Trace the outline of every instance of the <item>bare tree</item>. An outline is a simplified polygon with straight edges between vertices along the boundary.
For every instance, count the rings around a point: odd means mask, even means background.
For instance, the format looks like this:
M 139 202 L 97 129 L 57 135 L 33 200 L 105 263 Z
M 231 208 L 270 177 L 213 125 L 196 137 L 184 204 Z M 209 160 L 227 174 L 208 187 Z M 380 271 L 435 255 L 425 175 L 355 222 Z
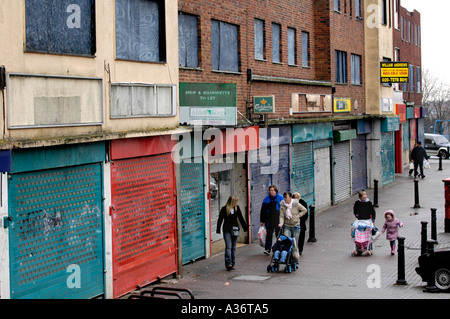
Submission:
M 449 85 L 445 83 L 437 76 L 433 74 L 426 68 L 423 73 L 422 83 L 423 105 L 424 107 L 428 107 L 429 111 L 426 127 L 434 126 L 435 120 L 450 120 L 450 89 Z M 448 125 L 446 121 L 443 130 L 447 130 Z

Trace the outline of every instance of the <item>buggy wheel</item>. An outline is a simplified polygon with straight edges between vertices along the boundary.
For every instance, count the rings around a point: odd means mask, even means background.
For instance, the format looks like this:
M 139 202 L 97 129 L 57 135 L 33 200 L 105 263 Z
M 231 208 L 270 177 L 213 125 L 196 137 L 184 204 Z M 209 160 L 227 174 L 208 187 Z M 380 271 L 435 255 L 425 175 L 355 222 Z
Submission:
M 441 290 L 448 290 L 450 287 L 450 269 L 440 268 L 434 273 L 435 281 L 435 286 Z

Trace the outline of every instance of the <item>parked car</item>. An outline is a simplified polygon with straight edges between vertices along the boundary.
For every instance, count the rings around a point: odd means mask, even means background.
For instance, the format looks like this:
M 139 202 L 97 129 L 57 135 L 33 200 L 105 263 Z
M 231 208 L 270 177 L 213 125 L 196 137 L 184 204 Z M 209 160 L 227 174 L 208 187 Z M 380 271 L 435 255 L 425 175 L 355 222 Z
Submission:
M 426 133 L 424 135 L 425 143 L 424 141 L 424 146 L 427 151 L 431 151 L 436 152 L 435 155 L 442 158 L 448 159 L 450 154 L 450 143 L 446 137 L 442 135 L 438 134 L 434 134 Z M 434 155 L 433 153 L 428 152 L 428 155 Z
M 450 250 L 443 250 L 441 251 L 436 251 L 433 253 L 426 253 L 422 255 L 418 258 L 419 266 L 415 270 L 421 277 L 423 281 L 428 283 L 434 281 L 435 286 L 439 289 L 443 291 L 450 291 Z

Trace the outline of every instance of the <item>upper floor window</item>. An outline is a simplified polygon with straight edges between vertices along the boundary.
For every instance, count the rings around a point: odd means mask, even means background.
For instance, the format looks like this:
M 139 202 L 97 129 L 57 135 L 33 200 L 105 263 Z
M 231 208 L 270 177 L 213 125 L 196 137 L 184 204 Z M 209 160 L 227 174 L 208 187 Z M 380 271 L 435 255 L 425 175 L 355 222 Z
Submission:
M 254 25 L 255 39 L 255 59 L 260 60 L 264 60 L 265 56 L 264 57 L 265 47 L 265 40 L 264 33 L 265 25 L 264 21 L 259 19 L 255 19 Z
M 276 63 L 280 63 L 281 61 L 281 28 L 280 24 L 272 23 L 272 61 Z
M 165 45 L 165 14 L 164 1 L 160 0 L 155 1 L 149 0 L 116 0 L 116 58 L 121 59 L 146 62 L 165 62 L 166 58 Z
M 296 49 L 296 30 L 292 28 L 288 28 L 287 30 L 288 40 L 288 64 L 291 65 L 295 65 L 297 64 Z
M 302 32 L 302 66 L 305 67 L 309 67 L 310 52 L 309 51 L 309 33 L 307 32 Z
M 179 65 L 183 67 L 195 68 L 199 67 L 199 60 L 198 37 L 198 18 L 197 16 L 180 13 L 178 17 L 178 27 L 179 49 Z
M 336 50 L 335 53 L 335 79 L 336 83 L 348 83 L 347 72 L 347 53 L 342 51 Z
M 354 84 L 358 85 L 362 84 L 361 79 L 361 55 L 351 54 L 351 83 Z
M 211 20 L 211 47 L 212 69 L 218 71 L 222 71 L 239 72 L 239 55 L 238 30 L 238 26 L 231 24 L 215 20 Z
M 340 11 L 340 0 L 334 0 L 334 11 Z
M 95 0 L 75 0 L 71 1 L 49 0 L 45 1 L 31 0 L 25 0 L 25 7 L 26 35 L 26 51 L 34 52 L 79 55 L 94 55 L 96 51 L 95 28 Z

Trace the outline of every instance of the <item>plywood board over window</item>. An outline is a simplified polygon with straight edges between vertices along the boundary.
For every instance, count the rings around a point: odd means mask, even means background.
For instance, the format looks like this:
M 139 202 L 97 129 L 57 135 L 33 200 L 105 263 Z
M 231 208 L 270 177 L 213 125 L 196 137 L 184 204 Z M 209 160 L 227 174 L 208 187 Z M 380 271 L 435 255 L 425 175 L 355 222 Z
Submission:
M 93 125 L 101 125 L 103 122 L 103 82 L 101 78 L 74 77 L 28 74 L 17 74 L 9 73 L 8 98 L 8 127 L 12 129 L 16 128 L 37 127 L 68 126 Z

